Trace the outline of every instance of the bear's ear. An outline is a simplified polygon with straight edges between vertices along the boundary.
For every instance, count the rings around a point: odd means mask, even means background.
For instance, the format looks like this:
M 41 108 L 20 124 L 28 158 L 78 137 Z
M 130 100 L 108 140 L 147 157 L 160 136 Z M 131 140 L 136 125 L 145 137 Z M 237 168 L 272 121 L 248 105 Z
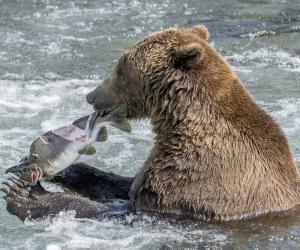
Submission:
M 203 57 L 203 48 L 200 44 L 196 43 L 191 43 L 186 45 L 180 46 L 174 55 L 174 67 L 179 69 L 183 71 L 189 70 L 197 66 L 200 62 Z
M 201 37 L 202 39 L 207 40 L 208 40 L 209 36 L 209 32 L 207 28 L 205 27 L 207 26 L 201 25 L 197 25 L 191 28 L 190 29 L 191 32 Z

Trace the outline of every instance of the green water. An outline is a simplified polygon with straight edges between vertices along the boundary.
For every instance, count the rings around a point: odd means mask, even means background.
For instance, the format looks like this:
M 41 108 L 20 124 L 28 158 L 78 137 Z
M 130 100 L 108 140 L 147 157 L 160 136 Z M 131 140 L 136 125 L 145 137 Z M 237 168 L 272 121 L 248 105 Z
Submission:
M 92 111 L 91 107 L 85 103 L 85 95 L 98 84 L 107 75 L 119 56 L 127 49 L 149 33 L 169 27 L 186 27 L 203 22 L 209 29 L 211 34 L 210 41 L 229 61 L 257 102 L 275 118 L 286 133 L 297 164 L 300 168 L 300 1 L 257 0 L 223 1 L 160 1 L 156 0 L 140 1 L 100 1 L 0 0 L 0 177 L 0 181 L 5 180 L 4 171 L 27 153 L 32 140 L 42 132 L 68 123 L 75 119 Z M 147 216 L 137 220 L 136 216 L 130 216 L 124 221 L 114 219 L 99 221 L 74 219 L 74 213 L 63 213 L 51 220 L 23 223 L 6 212 L 4 200 L 0 199 L 0 249 L 145 249 L 260 248 L 265 249 L 300 248 L 300 218 L 267 223 L 254 222 L 241 225 L 212 225 L 204 223 L 178 222 L 163 220 Z M 98 155 L 81 159 L 106 171 L 111 171 L 124 175 L 133 176 L 142 165 L 153 144 L 153 136 L 149 123 L 145 121 L 133 124 L 133 133 L 129 135 L 113 129 L 109 131 L 110 136 L 107 142 L 97 144 Z

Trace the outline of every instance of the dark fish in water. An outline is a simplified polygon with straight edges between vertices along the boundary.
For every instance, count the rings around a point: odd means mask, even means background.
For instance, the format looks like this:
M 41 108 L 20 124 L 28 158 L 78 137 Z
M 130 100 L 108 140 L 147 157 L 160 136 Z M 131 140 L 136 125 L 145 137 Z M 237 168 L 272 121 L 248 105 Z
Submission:
M 21 176 L 22 179 L 33 185 L 43 179 L 49 180 L 76 161 L 82 154 L 91 155 L 95 153 L 96 151 L 92 144 L 96 141 L 100 142 L 107 140 L 107 132 L 106 125 L 110 125 L 126 132 L 131 132 L 131 127 L 126 117 L 125 109 L 122 105 L 112 110 L 101 112 L 95 112 L 89 116 L 83 117 L 73 122 L 71 125 L 59 128 L 48 132 L 38 137 L 31 145 L 30 150 L 30 154 L 21 161 L 21 163 L 6 170 L 6 173 L 13 173 Z

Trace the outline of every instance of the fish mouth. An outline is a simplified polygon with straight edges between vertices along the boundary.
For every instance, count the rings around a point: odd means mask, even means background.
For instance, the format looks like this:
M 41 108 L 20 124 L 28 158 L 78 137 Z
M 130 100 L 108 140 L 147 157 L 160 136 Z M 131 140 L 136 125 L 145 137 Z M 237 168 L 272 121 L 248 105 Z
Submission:
M 32 185 L 36 185 L 38 181 L 42 180 L 43 176 L 43 172 L 41 168 L 36 166 L 36 164 L 34 164 L 29 160 L 25 160 L 19 164 L 9 168 L 4 172 L 7 173 L 12 173 L 19 177 L 27 182 Z
M 38 181 L 42 180 L 43 176 L 43 172 L 41 168 L 37 167 L 33 167 L 31 170 L 31 184 L 36 185 Z

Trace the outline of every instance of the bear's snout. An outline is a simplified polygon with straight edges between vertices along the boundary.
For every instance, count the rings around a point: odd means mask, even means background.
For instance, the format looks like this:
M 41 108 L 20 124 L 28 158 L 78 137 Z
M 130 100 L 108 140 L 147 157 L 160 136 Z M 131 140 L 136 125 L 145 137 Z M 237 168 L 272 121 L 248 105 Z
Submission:
M 86 95 L 86 100 L 89 104 L 93 105 L 95 101 L 97 93 L 96 92 L 98 91 L 94 90 L 92 91 Z
M 101 86 L 99 86 L 86 95 L 86 101 L 93 106 L 94 110 L 96 110 L 98 111 L 110 109 L 118 105 L 119 105 L 118 98 L 116 98 L 116 97 L 112 91 L 111 92 L 107 86 L 99 85 Z

